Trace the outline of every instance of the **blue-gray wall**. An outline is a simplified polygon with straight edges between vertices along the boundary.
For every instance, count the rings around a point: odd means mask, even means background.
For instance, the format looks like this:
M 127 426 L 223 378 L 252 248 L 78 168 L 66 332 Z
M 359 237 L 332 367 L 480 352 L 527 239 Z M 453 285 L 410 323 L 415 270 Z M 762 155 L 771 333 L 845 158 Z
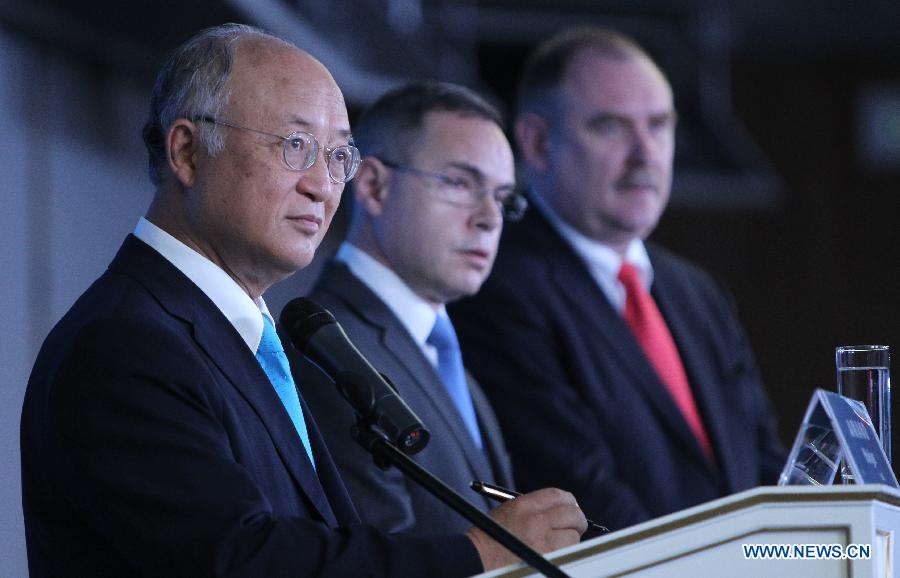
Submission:
M 145 160 L 138 134 L 146 108 L 146 88 L 87 69 L 63 55 L 42 49 L 0 27 L 0 198 L 4 199 L 0 212 L 0 283 L 3 298 L 0 302 L 0 367 L 3 375 L 0 390 L 0 493 L 0 577 L 27 576 L 21 506 L 18 429 L 23 395 L 32 363 L 47 332 L 77 297 L 104 268 L 124 237 L 147 207 L 152 190 L 143 170 Z

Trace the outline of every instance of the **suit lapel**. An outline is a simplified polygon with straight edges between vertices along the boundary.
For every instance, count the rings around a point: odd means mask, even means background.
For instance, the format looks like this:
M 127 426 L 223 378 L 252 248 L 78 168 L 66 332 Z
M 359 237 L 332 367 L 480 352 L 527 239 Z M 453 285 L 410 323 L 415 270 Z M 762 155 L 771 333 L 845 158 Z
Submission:
M 718 392 L 720 387 L 716 380 L 716 373 L 713 368 L 708 367 L 708 357 L 700 357 L 697 352 L 701 349 L 690 345 L 701 343 L 701 336 L 697 335 L 697 329 L 701 327 L 706 317 L 705 312 L 695 307 L 689 297 L 678 291 L 679 284 L 673 284 L 669 272 L 661 266 L 657 266 L 653 258 L 656 276 L 652 293 L 679 348 L 679 352 L 694 396 L 715 451 L 718 464 L 728 480 L 733 480 L 737 474 L 733 467 L 735 463 L 728 451 L 719 451 L 724 447 L 733 447 L 728 442 L 729 430 L 724 418 L 731 413 L 724 406 L 725 401 Z
M 117 268 L 135 278 L 153 294 L 170 314 L 180 318 L 192 326 L 194 339 L 210 360 L 227 378 L 253 409 L 266 428 L 288 471 L 326 522 L 332 525 L 336 523 L 327 499 L 291 421 L 266 375 L 238 333 L 208 297 L 184 275 L 154 250 L 130 234 L 110 268 Z M 304 407 L 304 416 L 309 423 L 309 411 Z
M 609 301 L 583 261 L 542 215 L 529 211 L 532 221 L 527 224 L 534 250 L 544 253 L 541 262 L 548 263 L 550 277 L 562 299 L 568 301 L 568 308 L 579 313 L 570 319 L 585 326 L 579 334 L 595 336 L 593 348 L 597 357 L 612 353 L 633 378 L 634 385 L 638 388 L 673 434 L 680 439 L 683 446 L 689 448 L 698 461 L 708 467 L 709 463 L 683 416 L 641 348 L 630 329 Z
M 290 418 L 263 370 L 244 343 L 226 320 L 227 328 L 217 324 L 197 323 L 195 336 L 198 342 L 208 353 L 210 357 L 254 409 L 258 417 L 265 425 L 273 442 L 295 481 L 302 489 L 326 523 L 335 527 L 336 522 L 327 498 Z M 303 403 L 304 418 L 310 430 L 310 411 Z M 223 339 L 223 335 L 229 328 L 237 341 Z M 315 457 L 320 460 L 321 446 L 314 447 Z
M 328 450 L 327 446 L 309 407 L 300 393 L 300 402 L 305 416 L 309 416 L 306 420 L 311 444 L 316 462 L 316 471 L 319 489 L 325 491 L 321 494 L 321 499 L 315 502 L 318 510 L 326 512 L 325 521 L 333 527 L 340 525 L 359 523 L 359 518 L 351 499 Z M 292 368 L 292 375 L 303 374 Z M 297 358 L 289 355 L 289 360 Z
M 471 468 L 480 476 L 491 477 L 487 459 L 468 434 L 468 431 L 451 398 L 441 382 L 439 376 L 405 328 L 386 305 L 342 263 L 332 262 L 325 270 L 317 286 L 338 295 L 353 312 L 379 331 L 381 345 L 408 374 L 411 383 L 421 391 L 444 421 L 445 428 L 460 446 Z
M 411 382 L 423 392 L 445 423 L 445 428 L 460 446 L 464 449 L 463 453 L 473 471 L 481 477 L 491 477 L 485 458 L 479 460 L 474 457 L 484 458 L 484 454 L 475 444 L 468 432 L 467 427 L 456 409 L 455 403 L 449 395 L 435 369 L 428 361 L 406 331 L 392 315 L 390 320 L 383 326 L 383 345 L 412 378 Z
M 490 470 L 487 474 L 478 474 L 485 480 L 491 480 L 500 485 L 507 487 L 513 487 L 510 461 L 503 440 L 502 433 L 494 418 L 487 420 L 486 416 L 493 413 L 487 398 L 472 376 L 467 374 L 468 380 L 477 417 L 486 456 Z

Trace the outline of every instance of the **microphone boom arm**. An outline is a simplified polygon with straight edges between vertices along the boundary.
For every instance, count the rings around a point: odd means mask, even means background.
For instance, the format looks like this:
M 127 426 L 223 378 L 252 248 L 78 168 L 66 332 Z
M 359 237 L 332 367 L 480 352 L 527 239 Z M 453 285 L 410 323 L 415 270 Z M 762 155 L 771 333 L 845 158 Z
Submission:
M 357 424 L 351 430 L 352 437 L 373 456 L 377 465 L 383 469 L 393 466 L 538 571 L 551 578 L 569 578 L 565 573 L 472 504 L 408 456 L 424 448 L 431 435 L 418 418 L 397 393 L 395 387 L 369 363 L 348 338 L 331 313 L 314 301 L 302 297 L 293 300 L 286 305 L 280 316 L 281 323 L 295 348 L 312 363 L 333 379 L 342 396 L 354 409 L 357 415 Z
M 374 429 L 360 416 L 357 425 L 350 430 L 352 438 L 372 455 L 377 466 L 385 470 L 393 466 L 470 522 L 542 574 L 550 578 L 570 578 L 567 574 L 514 535 L 412 459 L 388 440 L 384 435 Z

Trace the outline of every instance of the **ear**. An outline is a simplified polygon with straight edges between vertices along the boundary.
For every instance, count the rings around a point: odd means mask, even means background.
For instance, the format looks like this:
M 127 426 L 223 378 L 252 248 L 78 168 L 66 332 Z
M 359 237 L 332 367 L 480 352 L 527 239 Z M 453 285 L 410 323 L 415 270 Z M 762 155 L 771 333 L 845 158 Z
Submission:
M 188 119 L 178 118 L 169 129 L 166 136 L 166 153 L 169 167 L 176 179 L 187 188 L 193 186 L 196 175 L 196 153 L 200 144 L 196 125 Z
M 516 119 L 514 129 L 515 137 L 521 158 L 534 170 L 538 172 L 544 172 L 548 170 L 550 165 L 549 152 L 549 127 L 545 118 L 534 113 L 525 113 Z
M 375 157 L 366 155 L 361 161 L 358 172 L 354 179 L 354 191 L 356 203 L 362 208 L 365 213 L 371 216 L 379 216 L 383 211 L 385 202 L 389 194 L 388 179 L 388 168 Z

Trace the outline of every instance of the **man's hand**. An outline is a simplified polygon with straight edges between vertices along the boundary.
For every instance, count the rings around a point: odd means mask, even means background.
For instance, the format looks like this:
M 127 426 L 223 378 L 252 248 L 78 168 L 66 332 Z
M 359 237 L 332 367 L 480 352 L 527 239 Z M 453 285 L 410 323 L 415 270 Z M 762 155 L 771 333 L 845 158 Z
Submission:
M 577 543 L 587 527 L 586 519 L 572 494 L 555 488 L 547 488 L 520 496 L 504 503 L 489 513 L 493 519 L 535 550 L 542 554 Z M 514 563 L 520 560 L 478 528 L 473 527 L 466 533 L 475 545 L 486 571 Z

